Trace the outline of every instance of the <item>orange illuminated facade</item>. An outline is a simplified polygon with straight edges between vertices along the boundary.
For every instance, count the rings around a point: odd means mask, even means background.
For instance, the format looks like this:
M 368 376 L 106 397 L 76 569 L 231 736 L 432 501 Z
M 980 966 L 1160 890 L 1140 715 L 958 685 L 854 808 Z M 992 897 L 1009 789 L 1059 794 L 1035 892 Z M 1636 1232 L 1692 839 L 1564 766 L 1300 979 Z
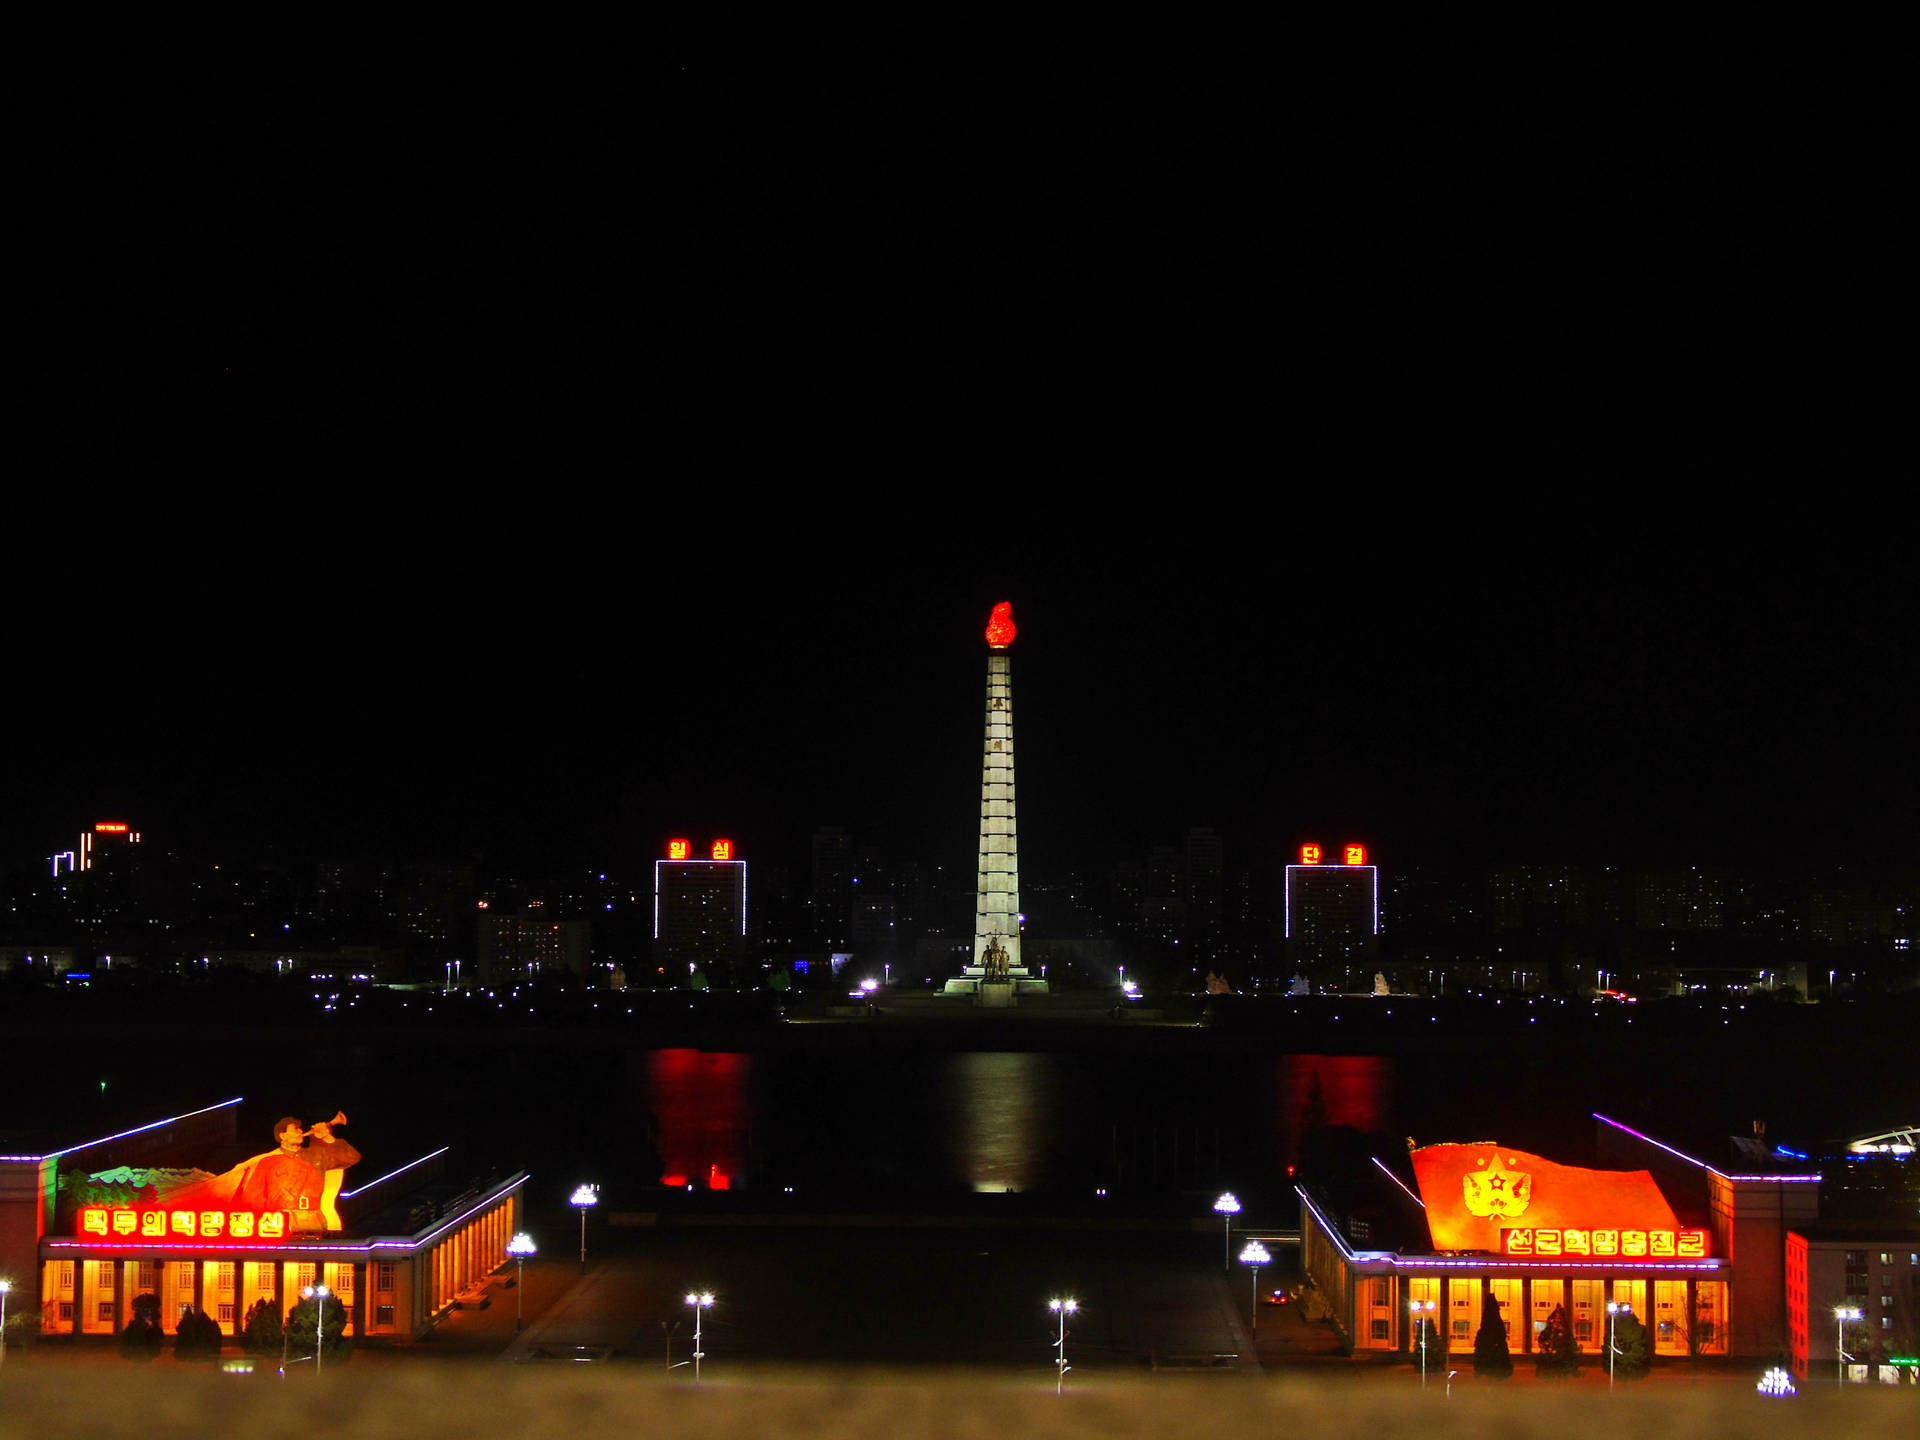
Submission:
M 1431 1145 L 1374 1164 L 1365 1178 L 1344 1177 L 1337 1193 L 1302 1183 L 1302 1265 L 1333 1308 L 1333 1321 L 1351 1352 L 1389 1352 L 1418 1365 L 1416 1315 L 1432 1314 L 1453 1354 L 1471 1353 L 1490 1297 L 1505 1323 L 1512 1354 L 1530 1354 L 1555 1313 L 1562 1312 L 1581 1352 L 1603 1356 L 1609 1306 L 1626 1306 L 1647 1329 L 1654 1357 L 1763 1356 L 1785 1349 L 1791 1305 L 1792 1244 L 1818 1207 L 1820 1175 L 1794 1172 L 1726 1173 L 1614 1121 L 1596 1115 L 1599 1158 L 1620 1168 L 1573 1166 L 1492 1142 Z
M 198 1308 L 230 1338 L 239 1335 L 249 1310 L 263 1301 L 288 1310 L 304 1287 L 324 1283 L 346 1307 L 348 1335 L 415 1339 L 429 1331 L 458 1299 L 477 1297 L 507 1265 L 506 1244 L 520 1224 L 524 1171 L 470 1184 L 464 1171 L 449 1179 L 444 1148 L 418 1157 L 339 1195 L 340 1231 L 301 1231 L 290 1212 L 229 1204 L 219 1208 L 166 1204 L 164 1195 L 203 1187 L 204 1158 L 239 1149 L 238 1099 L 42 1153 L 0 1155 L 0 1273 L 13 1279 L 11 1314 L 37 1310 L 42 1334 L 112 1338 L 127 1326 L 137 1298 L 153 1295 L 169 1335 L 184 1309 Z M 151 1196 L 157 1187 L 161 1200 L 74 1204 L 73 1197 L 118 1189 Z M 247 1123 L 244 1134 L 266 1125 L 270 1112 Z
M 1013 620 L 1011 602 L 1003 601 L 993 606 L 985 634 L 988 645 L 994 649 L 1007 649 L 1013 642 L 1016 635 L 1016 628 Z

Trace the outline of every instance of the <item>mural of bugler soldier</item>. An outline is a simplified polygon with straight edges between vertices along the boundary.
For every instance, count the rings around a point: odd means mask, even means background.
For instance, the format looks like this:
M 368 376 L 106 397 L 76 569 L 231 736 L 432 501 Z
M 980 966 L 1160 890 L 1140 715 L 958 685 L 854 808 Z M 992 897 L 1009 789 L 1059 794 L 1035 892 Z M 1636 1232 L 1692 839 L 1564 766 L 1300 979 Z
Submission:
M 329 1121 L 318 1122 L 308 1129 L 293 1117 L 283 1117 L 274 1123 L 273 1134 L 279 1148 L 253 1157 L 221 1175 L 165 1197 L 167 1205 L 226 1205 L 255 1210 L 289 1212 L 294 1233 L 317 1233 L 342 1229 L 335 1203 L 347 1168 L 361 1160 L 360 1152 L 348 1142 L 334 1138 L 331 1127 L 347 1123 L 342 1112 Z

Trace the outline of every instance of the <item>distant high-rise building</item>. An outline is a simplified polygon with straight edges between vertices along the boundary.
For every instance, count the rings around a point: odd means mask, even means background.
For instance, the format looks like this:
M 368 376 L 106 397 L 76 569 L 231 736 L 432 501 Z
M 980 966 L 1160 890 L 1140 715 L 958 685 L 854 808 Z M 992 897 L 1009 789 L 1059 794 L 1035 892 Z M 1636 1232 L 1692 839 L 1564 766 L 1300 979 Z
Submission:
M 1361 845 L 1347 845 L 1329 856 L 1318 843 L 1301 847 L 1300 862 L 1286 866 L 1284 929 L 1291 965 L 1347 966 L 1370 964 L 1377 950 L 1379 903 L 1378 872 Z
M 734 856 L 730 841 L 712 841 L 704 858 L 696 858 L 688 841 L 669 841 L 669 856 L 654 863 L 654 959 L 657 982 L 671 986 L 685 986 L 702 977 L 713 987 L 732 987 L 741 981 L 740 969 L 746 953 L 747 884 L 746 863 Z
M 489 910 L 479 915 L 477 965 L 481 985 L 507 985 L 532 982 L 544 976 L 564 975 L 585 976 L 591 960 L 591 923 L 582 920 L 564 921 L 552 917 L 543 902 L 532 900 L 524 910 L 510 914 Z
M 1633 876 L 1633 914 L 1635 928 L 1640 930 L 1719 931 L 1726 927 L 1730 896 L 1728 878 L 1720 872 L 1696 867 L 1681 869 L 1639 872 Z
M 1187 887 L 1187 918 L 1190 931 L 1202 935 L 1216 934 L 1220 929 L 1223 921 L 1224 848 L 1221 836 L 1211 828 L 1198 827 L 1188 830 L 1184 849 L 1184 864 Z
M 1185 866 L 1181 853 L 1170 846 L 1155 846 L 1150 850 L 1145 867 L 1145 894 L 1142 911 L 1145 934 L 1152 940 L 1169 943 L 1185 933 L 1187 920 L 1186 879 Z
M 102 865 L 115 865 L 131 855 L 133 847 L 141 842 L 141 834 L 125 821 L 101 821 L 80 833 L 75 849 L 56 852 L 51 858 L 51 873 L 55 876 L 65 873 L 86 873 Z
M 817 830 L 812 837 L 809 901 L 816 938 L 829 945 L 844 945 L 850 940 L 852 885 L 854 871 L 852 839 L 841 827 L 828 826 Z

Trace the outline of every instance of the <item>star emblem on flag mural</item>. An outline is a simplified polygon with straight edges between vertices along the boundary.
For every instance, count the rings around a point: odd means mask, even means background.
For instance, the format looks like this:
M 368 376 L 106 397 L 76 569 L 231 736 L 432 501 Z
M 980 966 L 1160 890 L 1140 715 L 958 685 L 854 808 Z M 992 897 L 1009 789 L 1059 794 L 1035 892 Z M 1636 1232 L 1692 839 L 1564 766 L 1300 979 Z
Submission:
M 1506 1168 L 1497 1152 L 1490 1160 L 1477 1162 L 1487 1168 L 1466 1173 L 1462 1177 L 1465 1205 L 1471 1215 L 1482 1218 L 1519 1216 L 1527 1209 L 1531 1197 L 1532 1173 Z

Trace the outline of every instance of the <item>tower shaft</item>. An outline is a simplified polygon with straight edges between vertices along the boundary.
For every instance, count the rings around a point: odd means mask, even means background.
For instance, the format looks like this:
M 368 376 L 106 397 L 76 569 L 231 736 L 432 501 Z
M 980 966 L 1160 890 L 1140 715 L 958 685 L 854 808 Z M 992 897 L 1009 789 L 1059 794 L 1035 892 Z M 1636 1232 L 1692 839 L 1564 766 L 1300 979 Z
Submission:
M 1022 971 L 1019 922 L 1020 907 L 1010 654 L 1002 648 L 989 652 L 984 738 L 973 965 L 980 966 L 996 938 L 1015 972 Z

